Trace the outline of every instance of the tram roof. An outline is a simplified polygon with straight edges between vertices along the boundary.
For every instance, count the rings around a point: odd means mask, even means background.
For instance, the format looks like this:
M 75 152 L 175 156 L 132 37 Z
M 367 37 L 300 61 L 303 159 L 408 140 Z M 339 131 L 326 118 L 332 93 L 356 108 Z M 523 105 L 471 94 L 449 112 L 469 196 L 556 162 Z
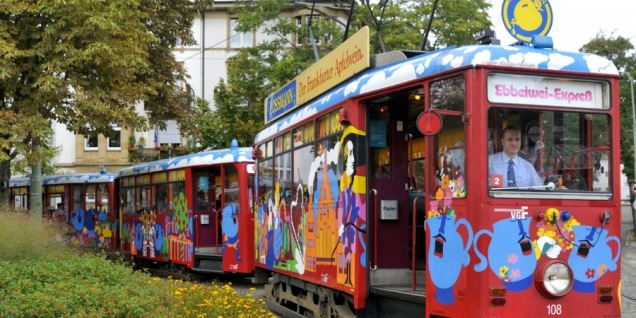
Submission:
M 167 159 L 139 164 L 121 169 L 118 174 L 119 177 L 129 176 L 134 175 L 152 172 L 164 171 L 181 168 L 205 165 L 238 162 L 252 162 L 252 149 L 248 147 L 238 147 L 238 143 L 233 140 L 231 148 L 216 150 L 206 151 L 188 155 Z
M 45 185 L 78 184 L 93 183 L 106 183 L 111 182 L 115 179 L 116 175 L 115 173 L 105 173 L 80 173 L 68 174 L 48 175 L 42 176 L 42 184 Z M 21 177 L 17 178 L 11 178 L 9 183 L 11 187 L 22 187 L 30 185 L 30 178 L 26 177 Z
M 26 177 L 13 177 L 15 178 L 10 178 L 9 185 L 10 188 L 19 187 L 29 186 L 30 184 L 30 179 Z
M 308 117 L 318 113 L 349 98 L 387 88 L 399 84 L 422 78 L 438 73 L 469 66 L 486 65 L 495 65 L 544 70 L 556 70 L 594 74 L 619 75 L 618 70 L 612 62 L 604 57 L 594 54 L 575 52 L 568 52 L 551 49 L 542 49 L 529 46 L 518 46 L 473 45 L 461 47 L 453 47 L 414 56 L 401 61 L 365 71 L 334 88 L 324 93 L 319 97 L 274 122 L 259 133 L 254 140 L 256 144 L 282 131 Z
M 115 173 L 77 173 L 75 174 L 49 175 L 43 177 L 43 185 L 75 184 L 94 183 L 104 183 L 111 182 L 115 179 L 116 175 Z

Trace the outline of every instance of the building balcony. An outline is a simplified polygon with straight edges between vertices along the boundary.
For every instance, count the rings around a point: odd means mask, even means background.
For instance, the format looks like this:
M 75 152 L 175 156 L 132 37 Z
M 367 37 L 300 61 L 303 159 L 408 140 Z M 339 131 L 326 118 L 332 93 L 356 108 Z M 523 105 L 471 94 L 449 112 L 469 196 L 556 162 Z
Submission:
M 149 149 L 132 147 L 128 149 L 128 153 L 129 161 L 134 164 L 135 163 L 148 162 L 166 159 L 181 156 L 186 155 L 190 153 L 185 147 L 178 147 L 174 148 L 170 147 L 158 147 Z

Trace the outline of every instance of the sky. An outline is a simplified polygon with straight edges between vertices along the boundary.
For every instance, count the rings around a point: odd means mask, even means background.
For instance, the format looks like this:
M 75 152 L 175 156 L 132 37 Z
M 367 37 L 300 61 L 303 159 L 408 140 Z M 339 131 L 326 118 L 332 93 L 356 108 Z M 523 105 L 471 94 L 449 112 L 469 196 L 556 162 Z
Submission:
M 548 0 L 553 12 L 553 23 L 548 35 L 552 37 L 555 49 L 566 51 L 578 51 L 581 47 L 592 39 L 602 30 L 608 35 L 613 33 L 616 37 L 621 36 L 629 39 L 636 48 L 636 11 L 631 8 L 632 0 Z M 492 6 L 489 12 L 490 18 L 495 28 L 495 34 L 503 46 L 515 43 L 516 39 L 511 36 L 505 28 L 501 13 L 504 0 L 487 0 Z

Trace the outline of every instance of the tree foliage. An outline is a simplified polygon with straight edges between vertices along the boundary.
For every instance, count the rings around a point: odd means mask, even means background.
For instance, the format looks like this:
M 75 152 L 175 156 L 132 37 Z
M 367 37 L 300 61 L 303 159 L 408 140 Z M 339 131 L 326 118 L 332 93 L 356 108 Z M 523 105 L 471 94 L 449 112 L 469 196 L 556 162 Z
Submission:
M 93 132 L 111 136 L 113 123 L 128 128 L 147 129 L 147 121 L 136 112 L 135 105 L 144 101 L 145 109 L 152 112 L 151 122 L 161 124 L 168 119 L 177 119 L 182 125 L 182 131 L 192 130 L 195 114 L 190 109 L 190 94 L 181 90 L 180 83 L 186 79 L 185 71 L 174 59 L 172 51 L 178 39 L 186 45 L 195 43 L 191 35 L 192 19 L 188 0 L 113 0 L 109 1 L 57 0 L 30 1 L 16 0 L 0 1 L 0 115 L 0 181 L 7 181 L 11 174 L 10 161 L 20 154 L 28 160 L 40 158 L 41 152 L 51 149 L 46 137 L 50 135 L 53 121 L 66 125 L 70 131 L 81 134 Z M 6 200 L 8 196 L 5 190 L 0 198 Z
M 320 41 L 315 51 L 310 42 L 308 23 L 299 25 L 294 17 L 312 14 L 312 3 L 292 2 L 284 0 L 243 0 L 234 9 L 239 18 L 238 31 L 247 32 L 257 28 L 267 35 L 267 39 L 260 42 L 255 47 L 242 49 L 229 61 L 227 78 L 220 82 L 213 93 L 216 109 L 206 127 L 215 135 L 203 137 L 200 141 L 204 147 L 226 147 L 231 139 L 238 138 L 241 145 L 251 145 L 256 134 L 264 125 L 263 105 L 267 96 L 284 85 L 316 61 L 316 53 L 320 58 L 330 52 L 342 42 L 345 33 L 346 21 L 328 18 L 334 16 L 347 17 L 349 2 L 334 2 L 315 6 L 313 14 L 320 18 L 312 18 L 311 29 L 314 39 Z M 405 0 L 372 2 L 364 0 L 354 6 L 354 13 L 348 32 L 348 37 L 367 24 L 371 29 L 372 53 L 394 50 L 419 50 L 423 39 L 423 31 L 427 28 L 434 0 L 416 1 Z M 470 1 L 464 0 L 445 0 L 438 3 L 427 44 L 428 49 L 451 45 L 460 45 L 474 42 L 472 35 L 477 30 L 491 26 L 487 13 L 490 4 L 483 0 Z
M 636 56 L 634 53 L 634 47 L 629 40 L 621 36 L 617 36 L 600 32 L 580 49 L 581 52 L 594 53 L 610 59 L 623 74 L 623 79 L 620 85 L 620 91 L 621 135 L 620 141 L 621 157 L 621 161 L 624 165 L 624 172 L 630 180 L 634 180 L 634 162 L 635 158 L 634 153 L 634 135 L 633 114 L 633 108 L 632 91 L 634 83 L 631 83 L 630 78 L 625 74 L 629 74 L 632 78 L 636 77 Z

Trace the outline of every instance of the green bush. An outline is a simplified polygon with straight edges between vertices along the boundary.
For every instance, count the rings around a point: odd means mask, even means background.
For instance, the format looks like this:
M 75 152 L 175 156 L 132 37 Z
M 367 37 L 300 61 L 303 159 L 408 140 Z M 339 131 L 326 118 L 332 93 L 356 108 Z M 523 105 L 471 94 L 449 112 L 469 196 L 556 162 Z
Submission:
M 7 317 L 274 317 L 262 300 L 256 300 L 252 293 L 242 294 L 237 292 L 228 284 L 186 282 L 172 279 L 161 279 L 133 269 L 121 260 L 110 261 L 103 255 L 88 253 L 71 248 L 56 237 L 61 229 L 44 223 L 32 221 L 27 214 L 0 211 L 0 316 Z

